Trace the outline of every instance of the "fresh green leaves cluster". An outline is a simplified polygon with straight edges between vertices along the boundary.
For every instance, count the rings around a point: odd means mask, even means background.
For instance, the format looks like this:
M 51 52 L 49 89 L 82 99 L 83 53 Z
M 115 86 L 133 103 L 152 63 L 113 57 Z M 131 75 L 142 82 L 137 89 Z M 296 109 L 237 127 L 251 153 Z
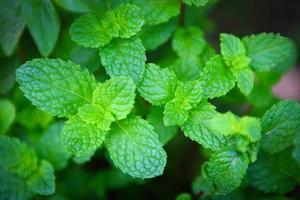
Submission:
M 175 0 L 153 1 L 132 0 L 123 2 L 115 1 L 99 15 L 85 14 L 74 21 L 69 30 L 72 40 L 82 47 L 72 56 L 72 60 L 78 60 L 77 56 L 87 48 L 98 58 L 98 50 L 101 62 L 110 78 L 100 83 L 87 70 L 72 62 L 59 59 L 34 59 L 23 64 L 16 72 L 16 79 L 25 95 L 34 105 L 56 117 L 68 118 L 65 123 L 60 122 L 52 125 L 38 141 L 37 152 L 40 157 L 52 163 L 54 169 L 59 170 L 65 167 L 71 155 L 75 156 L 74 160 L 78 163 L 88 160 L 98 148 L 105 146 L 113 163 L 125 173 L 138 178 L 151 178 L 162 174 L 166 163 L 166 153 L 162 147 L 176 134 L 179 127 L 185 136 L 201 145 L 211 153 L 208 160 L 202 167 L 203 181 L 210 186 L 209 190 L 214 194 L 227 194 L 240 186 L 247 174 L 250 184 L 266 192 L 285 192 L 291 190 L 298 181 L 291 178 L 298 171 L 300 160 L 300 109 L 299 104 L 291 101 L 284 101 L 271 108 L 261 120 L 248 116 L 239 117 L 231 112 L 219 113 L 209 99 L 224 96 L 237 85 L 241 92 L 250 99 L 256 81 L 263 76 L 253 74 L 272 70 L 283 71 L 294 62 L 294 44 L 287 38 L 269 33 L 247 36 L 241 39 L 231 34 L 220 34 L 220 55 L 206 41 L 203 33 L 198 27 L 192 26 L 176 28 L 176 20 L 169 20 L 179 14 L 180 2 Z M 14 176 L 20 187 L 28 187 L 31 192 L 42 194 L 50 194 L 53 190 L 53 170 L 51 165 L 45 161 L 38 162 L 33 152 L 20 142 L 5 137 L 2 145 L 23 146 L 16 148 L 8 147 L 0 156 L 14 155 L 11 160 L 0 163 L 0 167 Z M 174 31 L 171 46 L 176 55 L 172 57 L 172 61 L 163 68 L 153 63 L 146 63 L 146 51 L 154 50 L 170 38 Z M 136 92 L 152 105 L 146 120 L 131 113 L 136 99 Z M 38 47 L 44 56 L 50 53 L 56 36 L 52 35 L 48 44 L 39 43 Z M 273 166 L 275 154 L 284 159 L 286 153 L 291 161 L 288 165 Z M 36 7 L 29 8 L 28 4 L 22 3 L 27 21 L 31 22 L 31 13 L 37 12 Z M 41 35 L 37 29 L 40 25 L 30 25 L 29 29 L 36 41 L 40 41 Z M 184 0 L 187 5 L 204 6 L 209 0 Z M 6 132 L 13 119 L 12 115 L 9 121 L 0 122 L 0 131 Z M 86 9 L 74 6 L 72 10 L 86 12 Z M 57 3 L 62 7 L 68 7 L 66 1 Z M 19 165 L 20 153 L 26 160 Z M 43 1 L 49 8 L 53 10 L 49 1 Z M 50 27 L 56 30 L 57 23 L 53 23 Z M 22 125 L 22 116 L 17 119 Z M 15 179 L 3 177 L 5 181 Z
M 136 177 L 145 178 L 150 178 L 161 174 L 166 163 L 166 155 L 158 139 L 158 135 L 154 132 L 153 127 L 144 120 L 138 117 L 133 116 L 126 119 L 132 108 L 134 103 L 135 93 L 135 85 L 131 78 L 127 77 L 114 77 L 102 83 L 97 83 L 93 76 L 70 61 L 66 62 L 59 59 L 35 59 L 24 64 L 17 70 L 17 80 L 26 97 L 31 100 L 33 104 L 50 113 L 55 116 L 68 118 L 62 132 L 62 140 L 68 152 L 78 156 L 87 155 L 91 154 L 104 143 L 108 150 L 114 163 L 124 172 Z
M 1 198 L 6 199 L 26 199 L 30 198 L 33 194 L 49 195 L 54 193 L 55 189 L 55 178 L 52 165 L 48 162 L 44 160 L 38 160 L 38 159 L 33 149 L 28 146 L 24 143 L 15 138 L 3 136 L 0 136 L 0 167 L 1 171 L 0 176 L 0 192 Z

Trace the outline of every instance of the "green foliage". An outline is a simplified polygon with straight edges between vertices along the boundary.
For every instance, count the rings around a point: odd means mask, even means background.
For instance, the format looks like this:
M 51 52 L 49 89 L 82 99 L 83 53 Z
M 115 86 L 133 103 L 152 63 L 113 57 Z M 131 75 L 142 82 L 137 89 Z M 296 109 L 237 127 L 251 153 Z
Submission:
M 127 186 L 125 198 L 139 198 L 138 193 L 127 185 L 131 183 L 148 186 L 148 179 L 163 175 L 164 171 L 168 170 L 164 177 L 151 184 L 150 189 L 160 181 L 181 181 L 181 179 L 167 179 L 182 174 L 190 179 L 197 168 L 199 172 L 193 186 L 194 197 L 186 192 L 178 195 L 176 199 L 229 199 L 242 198 L 244 192 L 259 194 L 244 199 L 254 199 L 282 197 L 258 192 L 283 194 L 292 191 L 300 182 L 300 104 L 290 100 L 277 100 L 272 93 L 272 87 L 296 61 L 296 48 L 291 40 L 278 34 L 268 33 L 240 37 L 227 33 L 220 33 L 218 52 L 206 37 L 216 35 L 209 31 L 212 27 L 204 16 L 217 1 L 201 0 L 153 0 L 149 1 L 135 0 L 89 0 L 41 0 L 2 0 L 0 4 L 0 24 L 1 64 L 0 87 L 0 199 L 30 199 L 37 195 L 50 195 L 56 192 L 50 199 L 99 199 L 112 198 L 104 193 Z M 30 34 L 24 34 L 24 41 L 17 43 L 26 26 Z M 149 197 L 156 199 L 169 199 L 162 193 Z M 21 90 L 12 90 L 15 78 Z M 171 161 L 167 169 L 167 153 Z M 185 164 L 191 173 L 185 174 Z M 32 41 L 38 49 L 31 49 Z M 36 58 L 38 53 L 42 56 L 51 58 Z M 16 70 L 19 63 L 24 63 Z

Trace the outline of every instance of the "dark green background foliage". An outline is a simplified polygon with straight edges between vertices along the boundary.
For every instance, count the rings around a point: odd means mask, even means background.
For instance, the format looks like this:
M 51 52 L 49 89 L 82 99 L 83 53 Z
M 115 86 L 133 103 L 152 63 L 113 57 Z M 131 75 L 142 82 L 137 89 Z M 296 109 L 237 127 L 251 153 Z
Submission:
M 0 185 L 0 200 L 45 199 L 53 200 L 76 199 L 153 199 L 261 200 L 270 199 L 287 200 L 300 199 L 300 103 L 299 91 L 294 92 L 294 99 L 286 99 L 280 92 L 299 87 L 300 74 L 297 64 L 300 44 L 299 1 L 245 0 L 0 0 Z M 292 71 L 299 81 L 290 79 L 291 84 L 278 91 L 273 89 L 283 78 L 289 77 Z

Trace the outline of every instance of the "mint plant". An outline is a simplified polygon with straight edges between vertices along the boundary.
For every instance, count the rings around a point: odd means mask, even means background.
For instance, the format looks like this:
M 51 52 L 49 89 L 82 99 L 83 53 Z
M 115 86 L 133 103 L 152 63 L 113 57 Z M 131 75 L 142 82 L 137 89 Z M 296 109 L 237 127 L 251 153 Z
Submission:
M 24 63 L 16 70 L 15 75 L 21 94 L 16 92 L 11 101 L 7 99 L 0 99 L 0 199 L 28 199 L 36 195 L 51 195 L 55 193 L 55 172 L 68 169 L 71 159 L 79 165 L 83 165 L 99 156 L 99 152 L 106 152 L 108 156 L 100 155 L 119 170 L 111 171 L 101 179 L 103 188 L 109 187 L 105 180 L 123 177 L 125 182 L 140 179 L 148 179 L 163 175 L 167 171 L 168 151 L 162 148 L 176 138 L 186 138 L 201 148 L 203 159 L 197 177 L 193 184 L 193 193 L 207 199 L 217 196 L 231 195 L 249 186 L 263 192 L 283 194 L 293 190 L 300 182 L 300 104 L 292 100 L 279 100 L 273 97 L 271 87 L 296 61 L 296 47 L 292 40 L 279 34 L 263 33 L 240 37 L 229 33 L 221 33 L 219 37 L 219 50 L 206 40 L 205 30 L 196 25 L 185 25 L 184 20 L 184 9 L 188 6 L 203 7 L 214 3 L 208 0 L 174 0 L 158 1 L 124 0 L 72 3 L 68 1 L 54 1 L 57 5 L 66 10 L 86 13 L 74 19 L 66 32 L 73 42 L 73 50 L 61 53 L 60 50 L 53 50 L 58 36 L 60 24 L 54 5 L 50 1 L 32 2 L 23 0 L 12 9 L 16 12 L 21 8 L 22 18 L 13 18 L 17 32 L 9 36 L 0 34 L 3 51 L 8 55 L 12 53 L 25 22 L 41 55 L 48 58 L 34 58 Z M 239 112 L 225 107 L 229 98 L 240 99 L 251 106 L 254 111 Z M 6 136 L 12 130 L 18 130 L 14 127 L 20 126 L 27 131 L 29 136 L 14 137 L 20 133 Z M 176 199 L 191 199 L 191 194 L 183 193 Z M 15 38 L 11 44 L 6 43 L 6 38 Z M 35 22 L 36 15 L 45 16 Z M 9 2 L 4 0 L 1 4 L 8 6 Z M 161 48 L 166 48 L 166 54 L 160 52 Z M 22 95 L 30 101 L 22 100 Z M 36 131 L 44 134 L 37 135 Z M 13 124 L 14 118 L 17 125 Z M 157 55 L 151 55 L 156 51 Z

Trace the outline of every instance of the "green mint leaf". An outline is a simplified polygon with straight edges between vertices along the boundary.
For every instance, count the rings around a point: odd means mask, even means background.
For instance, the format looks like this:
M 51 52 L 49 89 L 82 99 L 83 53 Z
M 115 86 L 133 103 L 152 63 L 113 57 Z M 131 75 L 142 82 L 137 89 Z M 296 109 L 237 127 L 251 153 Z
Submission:
M 227 143 L 225 136 L 221 133 L 213 130 L 211 126 L 210 125 L 210 121 L 217 113 L 214 106 L 207 102 L 203 101 L 195 108 L 190 111 L 188 119 L 181 127 L 186 137 L 188 137 L 192 140 L 195 141 L 200 144 L 205 148 L 207 148 L 216 151 L 222 149 Z
M 252 142 L 256 142 L 260 140 L 261 138 L 261 130 L 262 132 L 261 124 L 259 120 L 259 119 L 252 117 L 245 116 L 241 118 L 240 119 L 241 126 L 240 133 L 243 135 L 247 136 L 250 140 Z
M 11 200 L 20 199 L 20 200 L 32 198 L 33 194 L 29 191 L 27 186 L 26 179 L 11 173 L 0 164 L 0 172 L 1 170 L 0 177 L 0 193 L 1 199 L 7 199 Z
M 0 99 L 0 135 L 6 133 L 13 122 L 15 117 L 15 108 L 13 104 L 8 100 L 4 99 Z
M 104 17 L 101 18 L 96 15 L 92 14 L 85 15 L 75 20 L 71 27 L 69 31 L 72 39 L 73 40 L 80 45 L 87 47 L 98 48 L 104 46 L 110 42 L 112 38 L 118 37 L 125 38 L 129 38 L 139 32 L 144 23 L 142 11 L 139 7 L 133 4 L 123 4 L 112 10 L 105 13 Z
M 257 161 L 249 166 L 248 174 L 248 178 L 250 185 L 262 191 L 266 192 L 270 192 L 285 193 L 291 191 L 296 185 L 295 177 L 298 177 L 299 167 L 295 161 L 291 157 L 290 151 L 283 151 L 274 155 L 264 152 L 261 153 Z
M 188 110 L 191 109 L 190 105 L 185 102 L 185 99 L 181 98 L 176 98 L 166 104 L 165 107 L 163 114 L 164 114 L 163 120 L 165 125 L 166 126 L 170 126 L 181 125 L 186 122 L 186 121 L 188 118 L 188 114 L 189 114 Z
M 190 82 L 183 83 L 179 82 L 179 84 L 176 90 L 174 99 L 166 104 L 164 114 L 164 122 L 166 126 L 181 125 L 188 119 L 188 116 L 189 110 L 196 106 L 201 100 L 202 98 L 202 86 L 200 81 L 188 81 Z
M 24 29 L 25 25 L 25 21 L 23 17 L 21 16 L 20 1 L 18 0 L 2 0 L 0 4 L 0 12 L 2 13 L 0 17 L 0 23 L 1 27 L 0 32 L 0 43 L 4 52 L 6 56 L 10 56 L 18 42 L 19 39 Z
M 144 23 L 144 19 L 143 15 L 142 10 L 141 8 L 133 4 L 125 4 L 118 7 L 106 16 L 107 17 L 102 20 L 103 27 L 104 26 L 108 33 L 114 35 L 114 37 L 129 38 L 139 32 Z M 110 27 L 113 31 L 114 29 L 118 30 L 118 32 L 117 36 L 113 33 L 110 32 Z
M 213 182 L 216 187 L 216 193 L 224 195 L 232 191 L 238 187 L 242 182 L 243 178 L 246 173 L 248 166 L 249 160 L 247 154 L 241 154 L 237 152 L 233 151 L 222 151 L 224 152 L 215 153 L 206 164 L 204 167 L 205 174 L 208 179 Z
M 221 45 L 221 53 L 227 65 L 237 69 L 241 69 L 248 66 L 251 61 L 252 60 L 246 57 L 245 58 L 246 50 L 246 49 L 242 41 L 237 37 L 231 34 L 227 34 L 223 33 L 220 35 Z
M 171 36 L 175 30 L 176 26 L 176 20 L 172 20 L 161 24 L 150 26 L 144 26 L 142 30 L 138 35 L 142 41 L 143 44 L 146 50 L 154 50 L 156 49 L 167 41 Z
M 184 0 L 183 2 L 189 5 L 193 5 L 197 6 L 197 7 L 206 5 L 210 0 Z
M 105 131 L 109 130 L 111 123 L 116 120 L 115 119 L 110 111 L 109 111 L 102 106 L 98 105 L 90 104 L 86 104 L 78 109 L 78 115 L 82 121 L 83 121 L 88 124 L 95 125 L 97 125 L 99 129 Z
M 161 145 L 158 139 L 158 135 L 153 131 L 153 127 L 145 121 L 139 117 L 133 117 L 125 119 L 114 124 L 109 132 L 105 141 L 105 144 L 107 148 L 111 158 L 117 167 L 121 169 L 123 172 L 128 174 L 134 177 L 143 178 L 150 178 L 161 175 L 164 169 L 166 162 L 166 154 Z
M 177 16 L 180 12 L 180 5 L 179 1 L 175 0 L 163 0 L 165 1 L 157 0 L 146 1 L 142 0 L 133 0 L 132 2 L 137 5 L 141 7 L 144 15 L 146 24 L 157 24 L 162 23 L 167 21 L 171 18 Z
M 131 78 L 125 77 L 114 77 L 109 80 L 99 85 L 98 85 L 93 94 L 93 103 L 98 105 L 102 107 L 106 110 L 112 113 L 115 119 L 118 120 L 124 119 L 130 112 L 133 107 L 135 95 L 135 85 Z
M 211 58 L 206 64 L 206 65 L 200 75 L 200 80 L 201 80 L 204 92 L 203 91 L 205 97 L 210 98 L 219 97 L 224 95 L 232 89 L 235 85 L 235 78 L 228 67 L 225 64 L 221 56 L 220 55 L 216 55 Z
M 251 63 L 250 64 L 252 68 L 258 71 L 267 71 L 272 69 L 278 65 L 283 63 L 286 59 L 292 55 L 292 51 L 294 51 L 294 45 L 289 39 L 279 35 L 280 34 L 266 33 L 263 33 L 255 35 L 247 36 L 243 38 L 243 42 L 246 48 L 247 54 L 251 59 Z
M 159 141 L 164 145 L 168 143 L 175 135 L 177 132 L 177 127 L 175 126 L 171 126 L 167 127 L 164 125 L 163 116 L 163 109 L 158 107 L 152 107 L 147 117 L 147 121 L 154 127 L 154 131 L 158 134 L 159 138 Z
M 96 86 L 96 82 L 93 76 L 90 75 L 87 70 L 82 69 L 77 65 L 69 61 L 66 62 L 60 59 L 33 59 L 32 61 L 28 61 L 19 68 L 16 73 L 16 77 L 17 81 L 20 85 L 21 90 L 25 93 L 25 96 L 41 109 L 52 114 L 53 115 L 61 117 L 69 117 L 73 115 L 77 112 L 78 107 L 91 102 L 92 94 Z
M 116 39 L 114 40 L 104 47 L 100 49 L 100 55 L 102 64 L 104 65 L 107 73 L 111 76 L 127 76 L 133 79 L 135 83 L 139 83 L 143 76 L 145 68 L 145 60 L 146 62 L 145 50 L 140 39 L 136 37 L 133 37 L 129 39 Z
M 21 142 L 17 139 L 4 136 L 0 136 L 0 165 L 8 170 L 12 173 L 24 178 L 31 174 L 37 167 L 37 158 L 33 150 L 24 143 Z
M 246 68 L 239 70 L 237 77 L 237 85 L 240 90 L 243 94 L 248 95 L 250 94 L 254 86 L 254 73 L 251 69 L 247 67 L 248 68 Z
M 196 57 L 200 55 L 204 49 L 206 44 L 206 42 L 204 38 L 203 33 L 198 27 L 188 27 L 186 28 L 178 28 L 175 33 L 174 37 L 172 41 L 172 46 L 174 50 L 175 50 L 179 57 L 186 58 L 192 57 Z
M 78 0 L 54 0 L 55 4 L 65 10 L 78 13 L 78 12 L 83 13 L 88 12 L 92 12 L 96 13 L 99 12 L 103 12 L 104 8 L 103 8 L 105 1 L 98 1 L 90 0 L 92 1 Z
M 173 64 L 171 65 L 171 69 L 175 72 L 177 76 L 181 81 L 185 82 L 193 80 L 197 80 L 199 78 L 201 69 L 201 59 L 200 57 L 192 56 L 193 57 L 181 58 L 177 58 Z
M 40 157 L 50 162 L 53 166 L 55 170 L 60 170 L 66 167 L 70 155 L 66 150 L 61 140 L 61 135 L 64 124 L 63 122 L 55 122 L 45 131 L 38 141 L 36 145 L 36 149 L 39 156 Z
M 44 1 L 36 0 L 21 0 L 22 13 L 27 23 L 30 32 L 41 54 L 46 57 L 51 53 L 55 46 L 56 42 L 58 38 L 60 27 L 60 23 L 55 9 L 51 1 L 52 0 L 42 0 Z
M 152 104 L 155 105 L 161 105 L 166 103 L 171 100 L 174 96 L 174 95 L 176 88 L 177 81 L 175 73 L 167 68 L 160 68 L 160 67 L 156 65 L 151 63 L 146 66 L 146 68 L 144 76 L 139 87 L 139 91 L 144 98 Z
M 30 190 L 35 193 L 43 195 L 49 195 L 54 193 L 55 191 L 55 178 L 53 168 L 51 164 L 49 162 L 42 160 L 39 167 L 28 179 L 27 183 Z
M 103 142 L 105 138 L 106 132 L 102 130 L 96 125 L 88 124 L 82 120 L 78 116 L 74 116 L 68 120 L 65 125 L 62 131 L 62 138 L 63 144 L 64 144 L 67 151 L 74 155 L 79 156 L 86 154 L 93 153 Z
M 262 119 L 262 131 L 263 135 L 261 143 L 261 147 L 266 151 L 272 153 L 276 153 L 281 151 L 291 146 L 295 140 L 296 134 L 300 129 L 300 105 L 293 101 L 289 100 L 285 100 L 280 102 L 269 109 L 265 114 Z
M 80 17 L 74 21 L 70 28 L 69 32 L 72 40 L 76 42 L 77 44 L 85 47 L 98 48 L 107 44 L 111 41 L 112 37 L 111 35 L 107 33 L 102 23 L 101 22 L 99 17 L 93 14 L 89 14 Z

